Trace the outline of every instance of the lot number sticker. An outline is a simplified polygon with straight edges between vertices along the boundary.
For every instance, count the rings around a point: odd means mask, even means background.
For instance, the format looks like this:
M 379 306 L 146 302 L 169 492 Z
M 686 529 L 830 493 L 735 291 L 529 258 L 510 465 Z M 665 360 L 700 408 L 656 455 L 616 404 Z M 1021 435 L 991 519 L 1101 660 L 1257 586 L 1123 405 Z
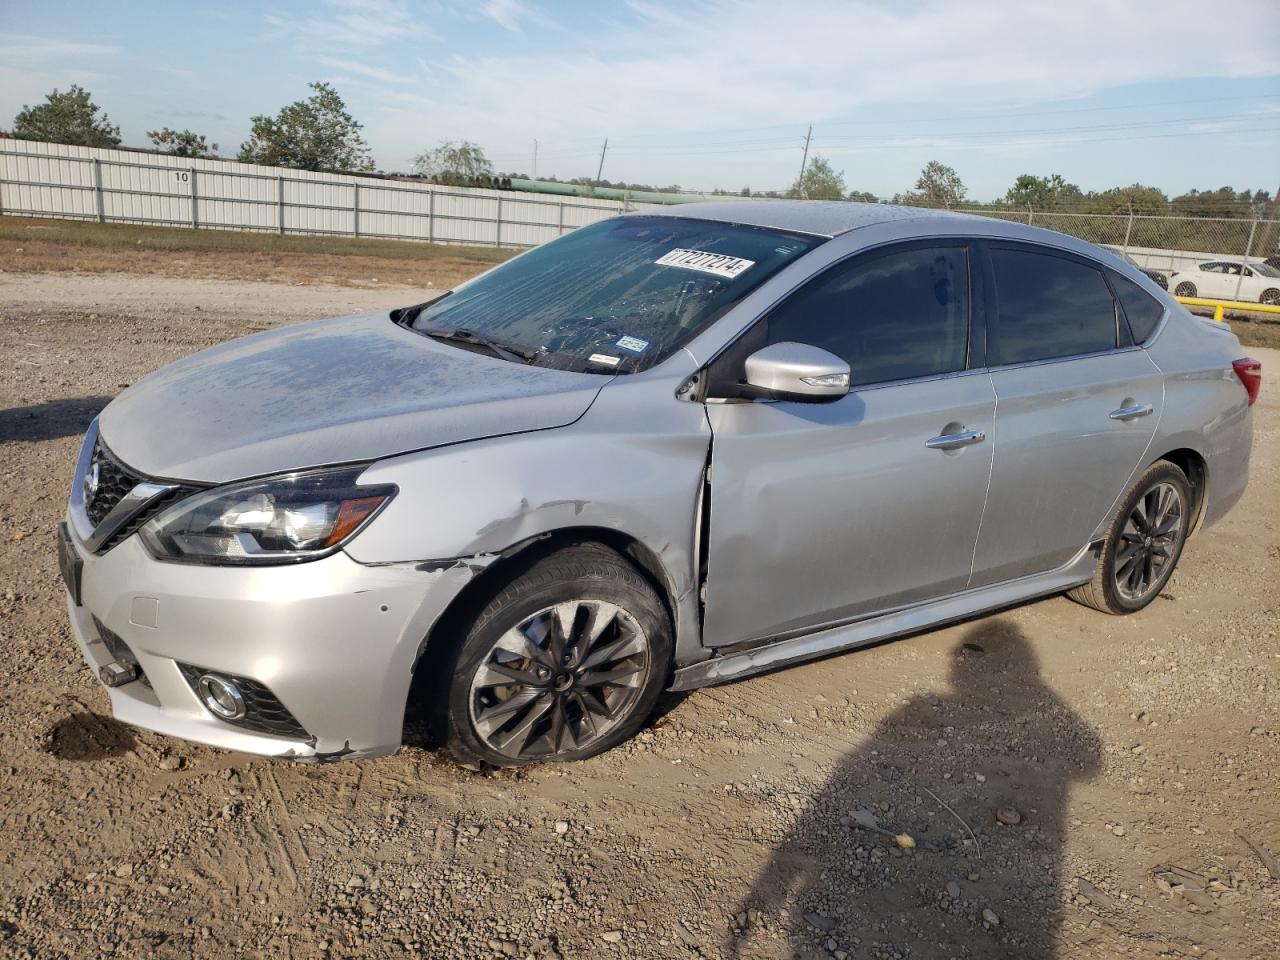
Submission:
M 706 273 L 730 279 L 734 279 L 754 265 L 755 261 L 748 260 L 727 255 L 694 250 L 677 248 L 669 252 L 655 262 L 659 265 L 672 266 Z

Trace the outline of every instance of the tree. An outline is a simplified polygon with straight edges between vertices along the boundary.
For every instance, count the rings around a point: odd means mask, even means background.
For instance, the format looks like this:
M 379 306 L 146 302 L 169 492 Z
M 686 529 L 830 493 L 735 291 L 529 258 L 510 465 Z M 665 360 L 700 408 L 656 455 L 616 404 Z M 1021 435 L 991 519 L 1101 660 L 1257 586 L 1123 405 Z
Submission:
M 413 161 L 413 169 L 416 175 L 427 177 L 440 184 L 455 186 L 463 186 L 493 175 L 493 169 L 481 146 L 464 140 L 458 143 L 445 141 L 435 148 L 417 155 Z
M 825 158 L 815 155 L 808 163 L 803 173 L 792 186 L 788 192 L 788 196 L 814 200 L 839 200 L 844 198 L 845 188 L 843 172 L 836 172 Z
M 14 137 L 28 140 L 96 147 L 116 147 L 121 142 L 119 126 L 110 124 L 106 114 L 98 115 L 99 108 L 92 102 L 90 92 L 74 84 L 64 94 L 56 89 L 46 96 L 46 102 L 33 107 L 25 105 L 15 118 L 12 132 Z
M 219 148 L 216 143 L 210 145 L 206 143 L 206 136 L 187 130 L 179 132 L 165 127 L 158 131 L 150 131 L 147 135 L 161 151 L 178 157 L 201 158 L 215 157 Z
M 1113 188 L 1097 193 L 1091 192 L 1088 196 L 1088 204 L 1092 212 L 1098 213 L 1148 215 L 1167 215 L 1169 211 L 1169 200 L 1162 190 L 1152 187 L 1147 187 L 1136 183 L 1128 187 Z
M 1006 204 L 1022 208 L 1029 207 L 1038 210 L 1049 210 L 1069 205 L 1076 205 L 1083 197 L 1083 193 L 1077 185 L 1067 182 L 1060 174 L 1053 174 L 1047 177 L 1038 177 L 1028 174 L 1018 176 L 1013 186 L 1007 192 L 1004 199 Z
M 1200 191 L 1195 189 L 1172 199 L 1171 206 L 1175 215 L 1195 217 L 1236 218 L 1260 218 L 1264 216 L 1270 200 L 1269 194 L 1261 190 L 1254 192 L 1248 189 L 1236 191 L 1229 187 L 1224 186 L 1212 191 Z
M 964 200 L 966 189 L 956 171 L 952 168 L 937 161 L 929 161 L 922 170 L 921 174 L 916 183 L 914 191 L 895 197 L 896 201 L 925 206 L 953 207 Z
M 285 106 L 275 118 L 261 115 L 252 117 L 251 137 L 240 147 L 238 158 L 241 162 L 290 167 L 304 170 L 333 172 L 368 171 L 374 169 L 368 145 L 360 134 L 362 125 L 351 117 L 337 91 L 329 83 L 317 82 L 308 85 L 314 92 L 310 98 Z
M 865 191 L 851 190 L 846 197 L 847 200 L 855 202 L 874 203 L 879 202 L 879 198 L 873 193 Z

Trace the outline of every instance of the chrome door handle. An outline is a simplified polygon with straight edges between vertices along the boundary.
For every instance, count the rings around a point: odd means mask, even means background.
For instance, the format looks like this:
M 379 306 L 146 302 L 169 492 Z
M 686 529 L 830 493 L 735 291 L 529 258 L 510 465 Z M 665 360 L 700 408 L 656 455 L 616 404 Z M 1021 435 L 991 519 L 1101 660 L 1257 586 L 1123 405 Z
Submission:
M 985 431 L 975 430 L 955 434 L 941 435 L 925 441 L 925 446 L 931 449 L 949 450 L 981 442 L 986 439 Z
M 1148 404 L 1137 404 L 1120 408 L 1111 412 L 1109 416 L 1112 420 L 1126 421 L 1150 415 L 1153 411 L 1152 405 Z

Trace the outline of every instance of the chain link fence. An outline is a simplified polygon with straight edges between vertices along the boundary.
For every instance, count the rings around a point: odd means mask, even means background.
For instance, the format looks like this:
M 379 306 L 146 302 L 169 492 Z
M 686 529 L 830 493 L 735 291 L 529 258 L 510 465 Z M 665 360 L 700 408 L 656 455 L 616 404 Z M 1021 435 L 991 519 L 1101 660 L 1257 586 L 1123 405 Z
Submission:
M 1280 254 L 1280 220 L 1245 217 L 1201 217 L 1083 213 L 1056 211 L 1019 210 L 984 207 L 961 208 L 966 212 L 1012 220 L 1060 232 L 1111 248 L 1130 257 L 1141 267 L 1166 273 L 1193 270 L 1206 261 L 1226 261 L 1244 265 L 1255 264 Z

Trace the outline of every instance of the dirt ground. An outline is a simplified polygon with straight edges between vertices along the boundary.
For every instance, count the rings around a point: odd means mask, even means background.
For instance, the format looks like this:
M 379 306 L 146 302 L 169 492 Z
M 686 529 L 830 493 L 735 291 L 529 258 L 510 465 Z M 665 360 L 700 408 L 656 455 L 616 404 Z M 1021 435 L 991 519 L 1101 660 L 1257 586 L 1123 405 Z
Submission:
M 482 269 L 511 257 L 513 250 L 338 237 L 328 238 L 210 230 L 197 231 L 159 227 L 0 216 L 0 273 L 128 274 L 180 278 L 255 280 L 300 286 L 315 284 L 371 289 L 395 285 L 448 289 Z
M 427 282 L 453 282 L 431 262 L 381 272 L 377 288 L 353 286 L 366 262 L 328 264 L 333 286 L 308 273 L 304 286 L 244 280 L 243 263 L 193 273 L 157 253 L 128 269 L 150 274 L 47 270 L 44 262 L 19 270 L 0 246 L 0 955 L 7 957 L 802 957 L 917 958 L 1280 957 L 1280 882 L 1235 832 L 1241 829 L 1280 855 L 1280 352 L 1251 348 L 1269 370 L 1257 408 L 1252 480 L 1243 503 L 1191 543 L 1167 592 L 1144 613 L 1112 619 L 1056 597 L 930 633 L 670 700 L 641 736 L 601 758 L 485 777 L 459 769 L 419 745 L 392 758 L 323 766 L 259 760 L 132 731 L 110 719 L 106 699 L 70 637 L 53 546 L 80 433 L 119 388 L 178 356 L 246 332 L 313 317 L 415 302 Z M 906 853 L 862 823 L 912 835 L 916 849 Z M 415 280 L 415 288 L 389 288 L 383 275 Z M 284 262 L 279 277 L 311 268 Z

